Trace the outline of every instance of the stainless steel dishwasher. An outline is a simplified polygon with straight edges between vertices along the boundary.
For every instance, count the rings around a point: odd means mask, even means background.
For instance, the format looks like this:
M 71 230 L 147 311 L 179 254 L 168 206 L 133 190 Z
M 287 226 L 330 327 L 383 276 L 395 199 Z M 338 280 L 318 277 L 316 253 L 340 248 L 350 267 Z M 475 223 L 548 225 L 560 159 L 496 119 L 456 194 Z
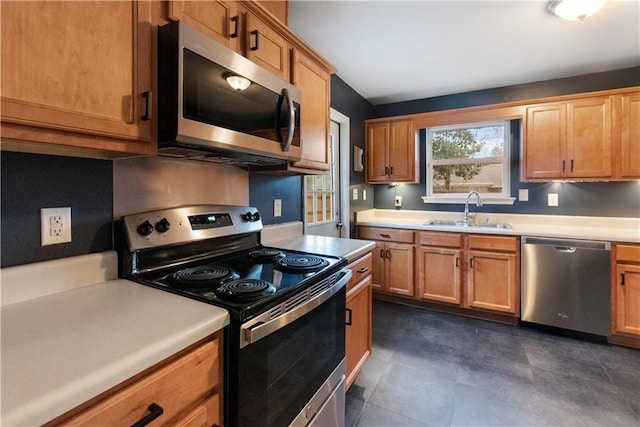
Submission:
M 609 242 L 530 237 L 521 237 L 521 317 L 523 321 L 604 336 L 610 335 L 610 296 L 611 266 L 610 252 L 611 246 Z

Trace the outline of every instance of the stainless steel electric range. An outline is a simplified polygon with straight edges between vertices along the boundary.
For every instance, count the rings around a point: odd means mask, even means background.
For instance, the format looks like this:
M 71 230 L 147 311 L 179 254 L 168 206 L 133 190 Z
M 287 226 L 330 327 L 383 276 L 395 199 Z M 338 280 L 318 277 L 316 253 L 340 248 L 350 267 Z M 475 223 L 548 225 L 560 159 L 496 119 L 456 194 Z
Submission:
M 259 212 L 255 208 L 223 205 L 200 205 L 159 210 L 124 216 L 120 223 L 124 240 L 121 246 L 120 276 L 137 282 L 225 308 L 230 312 L 231 322 L 225 332 L 225 426 L 344 425 L 345 286 L 351 275 L 344 258 L 293 251 L 262 246 L 260 236 L 263 227 Z

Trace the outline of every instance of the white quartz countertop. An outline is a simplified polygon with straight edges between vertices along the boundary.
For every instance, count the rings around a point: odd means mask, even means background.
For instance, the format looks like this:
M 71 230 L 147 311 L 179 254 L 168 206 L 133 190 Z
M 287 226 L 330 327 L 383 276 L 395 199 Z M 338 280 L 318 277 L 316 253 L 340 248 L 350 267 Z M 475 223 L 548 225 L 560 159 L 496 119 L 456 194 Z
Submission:
M 399 228 L 427 231 L 439 231 L 505 235 L 546 237 L 636 243 L 640 243 L 640 218 L 617 218 L 541 215 L 507 214 L 489 214 L 477 213 L 476 222 L 483 222 L 486 218 L 491 223 L 506 223 L 511 225 L 511 229 L 479 228 L 471 227 L 423 225 L 429 220 L 460 220 L 463 215 L 459 212 L 423 211 L 401 211 L 373 209 L 357 213 L 357 225 L 364 226 Z
M 1 309 L 1 371 L 2 417 L 0 421 L 3 426 L 33 426 L 45 423 L 223 328 L 229 323 L 229 316 L 226 310 L 126 280 L 112 279 L 3 305 Z M 7 286 L 16 281 L 16 275 L 6 274 Z M 3 271 L 3 288 L 5 276 Z
M 296 250 L 323 255 L 341 256 L 351 260 L 356 258 L 367 252 L 371 251 L 376 245 L 373 241 L 320 236 L 306 235 L 301 235 L 268 242 L 268 245 L 282 249 Z

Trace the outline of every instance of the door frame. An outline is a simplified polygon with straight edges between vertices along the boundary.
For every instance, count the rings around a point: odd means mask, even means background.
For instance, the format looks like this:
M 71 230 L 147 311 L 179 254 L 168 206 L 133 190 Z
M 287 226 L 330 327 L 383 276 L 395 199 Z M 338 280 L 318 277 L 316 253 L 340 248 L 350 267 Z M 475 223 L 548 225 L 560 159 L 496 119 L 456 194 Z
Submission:
M 348 239 L 350 236 L 350 230 L 349 211 L 350 213 L 349 198 L 350 167 L 351 161 L 350 126 L 350 118 L 336 110 L 330 107 L 330 120 L 340 124 L 339 147 L 340 197 L 340 216 L 339 220 L 343 225 L 341 235 Z

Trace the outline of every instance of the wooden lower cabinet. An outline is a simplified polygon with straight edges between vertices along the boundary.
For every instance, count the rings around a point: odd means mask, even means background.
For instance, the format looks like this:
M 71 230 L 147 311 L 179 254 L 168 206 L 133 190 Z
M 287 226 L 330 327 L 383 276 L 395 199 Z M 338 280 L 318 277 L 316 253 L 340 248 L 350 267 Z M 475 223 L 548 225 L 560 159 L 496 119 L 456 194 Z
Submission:
M 346 377 L 346 388 L 350 387 L 359 373 L 360 373 L 371 354 L 372 342 L 371 320 L 372 312 L 372 255 L 370 252 L 350 263 L 349 267 L 352 272 L 352 277 L 347 285 L 346 304 Z
M 415 256 L 414 235 L 413 230 L 402 230 L 372 227 L 359 227 L 358 232 L 358 238 L 376 241 L 376 247 L 373 252 L 373 290 L 378 291 L 412 297 L 414 296 L 414 260 Z
M 152 370 L 141 378 L 122 387 L 118 387 L 91 406 L 70 412 L 71 418 L 63 416 L 48 425 L 81 426 L 112 425 L 126 426 L 133 425 L 153 412 L 159 412 L 158 408 L 162 408 L 162 414 L 155 418 L 153 425 L 208 426 L 217 426 L 222 424 L 222 420 L 223 346 L 221 333 L 217 333 L 209 340 L 180 356 Z
M 616 245 L 614 253 L 614 265 L 612 277 L 612 341 L 640 348 L 640 245 Z
M 425 300 L 456 305 L 462 307 L 483 310 L 519 316 L 519 251 L 518 238 L 512 237 L 477 235 L 469 235 L 458 233 L 420 232 L 418 289 L 420 298 Z

